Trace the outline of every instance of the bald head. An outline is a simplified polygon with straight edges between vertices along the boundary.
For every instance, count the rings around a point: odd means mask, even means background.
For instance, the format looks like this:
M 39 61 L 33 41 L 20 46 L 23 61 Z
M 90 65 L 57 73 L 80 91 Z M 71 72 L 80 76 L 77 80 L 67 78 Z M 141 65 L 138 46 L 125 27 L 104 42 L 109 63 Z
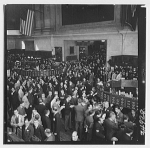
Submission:
M 78 136 L 76 131 L 75 130 L 72 134 L 72 139 L 73 141 L 77 141 L 78 140 Z

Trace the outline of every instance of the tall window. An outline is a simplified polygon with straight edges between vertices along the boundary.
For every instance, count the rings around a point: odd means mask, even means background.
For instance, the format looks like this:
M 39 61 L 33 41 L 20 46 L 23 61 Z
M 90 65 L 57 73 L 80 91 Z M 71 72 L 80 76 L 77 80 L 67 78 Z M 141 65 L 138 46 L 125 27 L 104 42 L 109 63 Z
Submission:
M 76 24 L 91 23 L 96 22 L 109 21 L 114 20 L 114 5 L 62 5 L 62 25 L 71 25 Z
M 74 46 L 70 46 L 70 54 L 74 54 Z

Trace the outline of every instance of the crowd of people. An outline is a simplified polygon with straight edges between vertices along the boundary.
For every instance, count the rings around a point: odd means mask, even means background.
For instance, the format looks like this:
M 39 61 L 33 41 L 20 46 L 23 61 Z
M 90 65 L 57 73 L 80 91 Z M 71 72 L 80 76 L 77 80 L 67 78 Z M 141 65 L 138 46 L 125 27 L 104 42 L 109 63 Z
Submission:
M 102 144 L 108 144 L 116 141 L 119 143 L 126 143 L 124 144 L 135 143 L 137 140 L 137 114 L 135 110 L 127 110 L 116 105 L 108 102 L 104 102 L 99 95 L 99 91 L 105 89 L 103 83 L 108 80 L 114 79 L 112 74 L 106 79 L 103 73 L 106 67 L 101 61 L 98 55 L 92 58 L 84 59 L 80 62 L 71 62 L 63 63 L 65 68 L 63 72 L 60 75 L 47 77 L 25 77 L 18 74 L 16 72 L 12 73 L 7 82 L 7 126 L 10 132 L 11 129 L 13 133 L 17 134 L 19 128 L 22 132 L 22 139 L 27 142 L 40 141 L 61 141 L 60 134 L 63 127 L 66 134 L 70 130 L 72 134 L 71 141 L 83 141 L 94 142 Z M 64 123 L 64 127 L 61 125 Z
M 7 68 L 12 70 L 16 69 L 25 70 L 38 70 L 36 71 L 43 70 L 49 70 L 59 68 L 57 65 L 57 64 L 54 59 L 55 59 L 55 57 L 51 58 L 53 57 L 40 57 L 40 55 L 36 56 L 29 55 L 29 52 L 26 56 L 23 52 L 21 53 L 16 53 L 16 51 L 13 53 L 12 51 L 7 53 Z M 49 54 L 48 52 L 47 54 Z M 42 52 L 41 53 L 42 55 Z

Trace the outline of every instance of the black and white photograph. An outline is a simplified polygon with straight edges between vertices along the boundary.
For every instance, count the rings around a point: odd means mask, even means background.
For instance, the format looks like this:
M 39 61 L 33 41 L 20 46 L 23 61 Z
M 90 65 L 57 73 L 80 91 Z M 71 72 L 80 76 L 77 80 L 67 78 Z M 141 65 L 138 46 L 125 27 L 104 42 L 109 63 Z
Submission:
M 146 13 L 147 9 L 145 4 L 103 4 L 99 3 L 89 4 L 51 4 L 50 2 L 45 4 L 22 4 L 21 2 L 17 4 L 4 4 L 3 8 L 4 28 L 3 32 L 4 36 L 4 54 L 4 79 L 3 86 L 4 90 L 3 105 L 3 144 L 7 145 L 14 144 L 32 145 L 36 144 L 61 145 L 61 144 L 84 145 L 145 145 L 145 131 L 146 91 L 146 25 L 147 17 Z

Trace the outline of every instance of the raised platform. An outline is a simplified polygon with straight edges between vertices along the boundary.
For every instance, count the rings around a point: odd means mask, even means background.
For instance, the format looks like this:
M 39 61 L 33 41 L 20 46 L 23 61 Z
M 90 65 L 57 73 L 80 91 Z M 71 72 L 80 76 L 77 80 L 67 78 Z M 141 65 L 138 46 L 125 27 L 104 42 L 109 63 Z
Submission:
M 112 88 L 119 87 L 133 87 L 138 88 L 138 81 L 136 80 L 126 80 L 122 79 L 118 81 L 116 80 L 112 80 L 107 83 L 110 83 L 110 87 Z

